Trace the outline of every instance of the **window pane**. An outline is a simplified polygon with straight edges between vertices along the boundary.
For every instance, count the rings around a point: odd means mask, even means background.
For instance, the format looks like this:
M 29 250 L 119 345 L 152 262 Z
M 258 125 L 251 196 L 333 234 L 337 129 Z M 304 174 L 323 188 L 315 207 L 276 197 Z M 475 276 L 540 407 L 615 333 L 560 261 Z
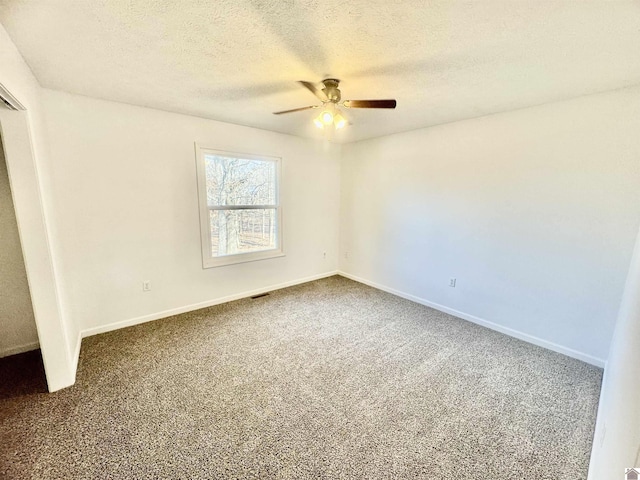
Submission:
M 245 159 L 212 154 L 205 154 L 205 163 L 207 194 L 207 206 L 240 205 L 276 205 L 276 163 L 268 160 Z
M 276 209 L 243 209 L 241 210 L 210 210 L 211 246 L 211 253 L 213 257 L 277 249 L 277 227 L 276 223 L 277 215 Z

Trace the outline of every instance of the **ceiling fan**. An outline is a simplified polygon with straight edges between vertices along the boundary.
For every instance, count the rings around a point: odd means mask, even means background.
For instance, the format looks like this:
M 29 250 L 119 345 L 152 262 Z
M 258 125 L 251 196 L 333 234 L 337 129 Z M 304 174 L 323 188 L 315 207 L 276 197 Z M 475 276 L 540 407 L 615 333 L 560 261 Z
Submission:
M 306 88 L 320 100 L 322 104 L 309 106 L 276 112 L 273 114 L 278 115 L 325 107 L 323 111 L 313 122 L 320 128 L 333 124 L 337 128 L 341 128 L 346 125 L 346 119 L 342 116 L 337 107 L 340 106 L 347 108 L 375 108 L 392 109 L 396 108 L 396 99 L 370 100 L 347 100 L 341 101 L 341 94 L 338 79 L 329 78 L 322 81 L 324 88 L 319 89 L 312 83 L 304 81 L 299 81 L 300 84 Z

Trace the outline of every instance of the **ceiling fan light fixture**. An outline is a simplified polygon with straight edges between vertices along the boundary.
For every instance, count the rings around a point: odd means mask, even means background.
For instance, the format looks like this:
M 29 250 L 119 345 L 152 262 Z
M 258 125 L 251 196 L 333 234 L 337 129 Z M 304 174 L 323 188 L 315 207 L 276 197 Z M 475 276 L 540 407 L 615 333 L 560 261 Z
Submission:
M 341 112 L 337 107 L 364 109 L 395 109 L 397 104 L 396 99 L 354 100 L 345 100 L 341 102 L 342 97 L 339 87 L 340 80 L 333 78 L 326 78 L 321 82 L 325 88 L 319 89 L 314 83 L 303 81 L 298 82 L 313 94 L 318 99 L 322 102 L 321 104 L 275 112 L 276 115 L 287 114 L 317 108 L 323 108 L 322 112 L 313 121 L 316 126 L 321 129 L 332 126 L 334 130 L 342 129 L 348 124 L 347 120 L 342 116 Z

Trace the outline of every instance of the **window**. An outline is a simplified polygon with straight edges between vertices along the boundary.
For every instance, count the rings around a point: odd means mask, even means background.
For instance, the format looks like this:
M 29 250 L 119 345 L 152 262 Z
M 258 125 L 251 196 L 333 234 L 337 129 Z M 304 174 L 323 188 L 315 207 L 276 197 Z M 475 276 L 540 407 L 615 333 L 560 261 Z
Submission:
M 283 256 L 282 245 L 282 234 L 281 207 L 279 201 L 279 184 L 280 158 L 225 152 L 197 147 L 198 188 L 200 209 L 202 251 L 204 268 Z

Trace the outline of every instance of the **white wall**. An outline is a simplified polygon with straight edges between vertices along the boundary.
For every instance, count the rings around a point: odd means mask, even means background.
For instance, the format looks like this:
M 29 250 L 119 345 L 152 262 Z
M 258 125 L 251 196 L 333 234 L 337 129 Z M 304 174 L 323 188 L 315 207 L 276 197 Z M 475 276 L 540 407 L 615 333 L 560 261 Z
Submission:
M 69 314 L 86 335 L 158 317 L 196 305 L 333 272 L 337 269 L 340 163 L 338 146 L 199 118 L 72 95 L 44 89 L 43 98 L 50 149 L 57 223 L 64 234 L 60 236 L 62 275 Z M 282 194 L 285 257 L 207 269 L 202 269 L 194 142 L 216 149 L 282 157 Z M 152 291 L 142 292 L 143 280 L 151 281 Z
M 600 365 L 606 358 L 640 217 L 640 89 L 634 88 L 506 113 L 360 142 L 342 147 L 341 270 L 358 278 L 445 308 L 472 320 L 493 322 L 493 327 Z M 448 287 L 450 277 L 457 277 L 457 288 Z
M 53 206 L 51 197 L 47 156 L 48 151 L 40 106 L 40 86 L 2 26 L 0 24 L 0 81 L 26 108 L 27 112 L 16 112 L 0 108 L 0 127 L 4 145 L 7 165 L 32 301 L 33 308 L 49 389 L 53 391 L 74 384 L 79 331 L 66 315 L 59 295 L 58 258 L 56 254 L 56 231 L 52 213 Z
M 621 478 L 625 468 L 640 467 L 640 294 L 640 232 L 639 232 L 629 272 L 604 376 L 588 479 L 593 480 L 608 480 L 612 478 Z
M 0 263 L 1 267 L 0 272 L 0 357 L 6 356 L 38 348 L 38 341 L 37 334 L 19 235 L 1 138 L 0 139 Z

